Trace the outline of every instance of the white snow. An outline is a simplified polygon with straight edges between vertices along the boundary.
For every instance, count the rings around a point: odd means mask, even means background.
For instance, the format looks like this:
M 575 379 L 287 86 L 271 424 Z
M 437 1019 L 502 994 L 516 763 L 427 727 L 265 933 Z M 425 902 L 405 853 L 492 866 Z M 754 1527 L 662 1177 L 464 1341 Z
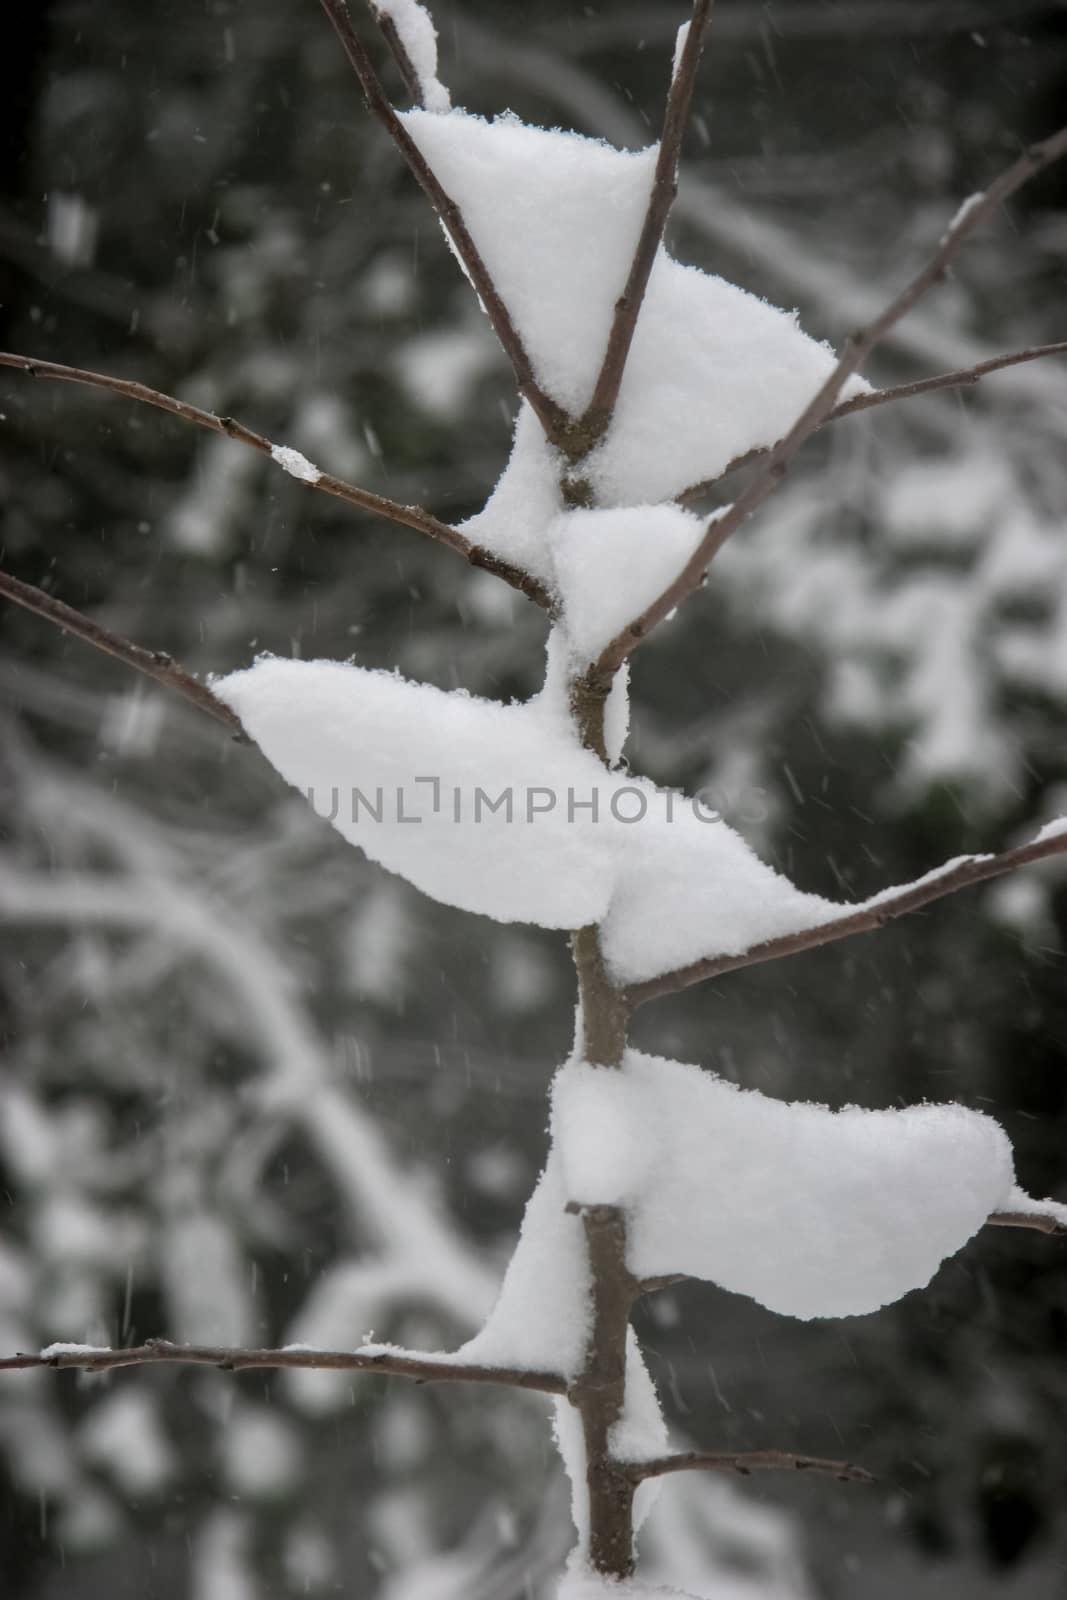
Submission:
M 655 149 L 624 153 L 601 141 L 525 125 L 509 113 L 490 122 L 457 110 L 443 116 L 409 110 L 401 118 L 452 199 L 460 205 L 468 227 L 527 348 L 540 383 L 563 405 L 578 412 L 588 401 L 610 329 L 614 304 L 624 285 L 645 212 L 654 169 Z
M 38 1353 L 43 1360 L 49 1360 L 61 1356 L 76 1356 L 100 1354 L 109 1352 L 112 1347 L 66 1342 L 55 1342 L 43 1348 Z
M 942 236 L 942 242 L 956 231 L 985 199 L 985 191 L 978 191 L 971 194 L 962 201 L 949 223 Z
M 583 796 L 609 777 L 602 765 L 536 705 L 506 706 L 337 663 L 264 659 L 214 685 L 282 775 L 307 792 L 321 815 L 336 806 L 335 827 L 370 856 L 443 902 L 508 921 L 526 921 L 549 927 L 571 927 L 598 920 L 606 912 L 611 884 L 611 828 L 567 821 L 567 789 L 579 788 Z
M 973 453 L 952 457 L 940 456 L 902 464 L 885 486 L 883 519 L 886 533 L 903 549 L 933 545 L 977 552 L 983 545 L 986 525 L 991 518 L 999 519 L 1011 512 L 1016 483 L 1010 466 L 994 453 Z
M 237 1499 L 277 1499 L 295 1487 L 300 1477 L 301 1464 L 299 1443 L 293 1423 L 281 1411 L 245 1402 L 236 1405 L 227 1419 L 221 1438 L 220 1464 L 227 1489 Z
M 1058 839 L 1067 833 L 1067 816 L 1062 816 L 1051 820 L 1042 825 L 1033 842 L 1038 843 L 1051 839 Z
M 700 1600 L 697 1596 L 677 1589 L 647 1584 L 636 1577 L 621 1580 L 602 1576 L 583 1566 L 567 1570 L 557 1590 L 557 1600 Z M 733 1600 L 726 1592 L 717 1589 L 723 1600 Z M 749 1600 L 755 1599 L 746 1585 L 745 1593 Z
M 687 21 L 677 29 L 672 64 L 671 78 L 673 82 L 677 76 L 691 27 L 691 23 Z
M 754 448 L 771 445 L 784 435 L 832 370 L 836 360 L 831 348 L 804 335 L 796 315 L 777 308 L 723 279 L 673 261 L 661 250 L 650 276 L 610 431 L 588 464 L 588 475 L 600 503 L 621 505 L 670 499 L 696 483 L 718 478 L 732 460 Z M 841 399 L 870 390 L 869 385 L 855 376 L 842 387 Z
M 490 122 L 457 111 L 439 117 L 418 111 L 405 113 L 405 123 L 462 213 L 522 338 L 541 386 L 575 415 L 588 403 L 647 204 L 657 151 L 626 152 L 578 135 L 527 127 L 508 114 Z M 719 278 L 676 263 L 661 248 L 650 276 L 610 432 L 584 468 L 601 505 L 642 505 L 673 498 L 694 483 L 718 477 L 732 458 L 781 437 L 834 366 L 833 353 L 801 332 L 794 314 L 783 312 Z M 506 524 L 507 480 L 512 467 L 528 480 L 531 460 L 523 442 L 481 518 L 481 543 L 513 538 Z M 851 379 L 842 395 L 865 391 L 863 380 Z
M 343 1259 L 330 1265 L 316 1280 L 286 1331 L 297 1339 L 284 1347 L 299 1350 L 348 1349 L 373 1339 L 373 1328 L 389 1318 L 391 1307 L 406 1288 L 405 1275 L 396 1263 L 372 1259 Z M 281 1381 L 298 1408 L 313 1416 L 344 1409 L 351 1401 L 352 1374 L 343 1370 L 294 1368 L 285 1370 Z
M 642 1184 L 653 1153 L 650 1141 L 634 1116 L 634 1093 L 630 1074 L 576 1060 L 557 1073 L 552 1092 L 554 1136 L 562 1166 L 567 1197 L 577 1203 L 615 1205 L 623 1204 Z
M 417 0 L 372 0 L 376 14 L 389 17 L 393 21 L 419 81 L 424 106 L 427 112 L 437 114 L 448 112 L 451 104 L 448 91 L 438 80 L 437 33 L 430 14 Z
M 624 1413 L 611 1428 L 608 1446 L 617 1459 L 633 1461 L 650 1459 L 666 1454 L 668 1447 L 668 1432 L 654 1387 L 643 1358 L 634 1329 L 627 1329 Z M 578 1536 L 577 1552 L 579 1556 L 587 1552 L 589 1540 L 589 1512 L 586 1482 L 586 1453 L 580 1415 L 564 1397 L 554 1401 L 554 1438 L 571 1485 L 571 1514 Z M 634 1498 L 633 1510 L 635 1530 L 639 1530 L 659 1496 L 662 1485 L 660 1478 L 652 1478 L 640 1484 Z
M 511 453 L 507 467 L 482 510 L 458 526 L 463 535 L 553 585 L 556 575 L 546 541 L 546 529 L 562 508 L 559 484 L 565 465 L 561 456 L 548 443 L 536 415 L 524 400 L 518 410 Z
M 997 1209 L 1010 1214 L 1030 1214 L 1049 1218 L 1067 1227 L 1067 1204 L 1050 1199 L 1035 1199 L 1016 1186 L 1000 1204 Z
M 967 855 L 950 858 L 914 880 L 910 880 L 907 884 L 890 886 L 870 896 L 859 907 L 847 908 L 849 910 L 874 908 L 891 901 L 909 890 L 928 887 L 951 875 L 960 867 L 993 859 L 988 853 L 980 855 Z
M 558 1152 L 553 1149 L 524 1214 L 519 1239 L 506 1272 L 498 1299 L 483 1329 L 455 1354 L 457 1360 L 556 1372 L 569 1379 L 580 1371 L 590 1331 L 589 1272 L 581 1217 L 566 1210 L 568 1195 Z
M 158 1493 L 172 1476 L 176 1467 L 173 1450 L 161 1422 L 155 1398 L 151 1393 L 132 1387 L 116 1389 L 97 1402 L 77 1431 L 81 1446 L 87 1460 L 106 1469 L 126 1493 L 133 1497 Z
M 736 1087 L 698 1068 L 629 1051 L 619 1071 L 572 1062 L 558 1074 L 553 1099 L 558 1162 L 569 1199 L 622 1205 L 627 1212 L 629 1267 L 640 1279 L 676 1273 L 709 1280 L 775 1310 L 801 1319 L 866 1314 L 927 1283 L 945 1258 L 959 1250 L 993 1211 L 1035 1209 L 1015 1188 L 1010 1144 L 999 1125 L 985 1115 L 952 1105 L 877 1111 L 780 1102 Z
M 452 422 L 458 411 L 467 404 L 471 390 L 484 373 L 493 369 L 499 358 L 496 344 L 482 322 L 469 326 L 428 331 L 402 344 L 392 363 L 409 397 L 428 415 L 439 421 Z
M 763 862 L 728 825 L 685 797 L 623 774 L 612 773 L 580 745 L 566 719 L 558 684 L 528 703 L 507 706 L 335 662 L 261 658 L 253 667 L 213 683 L 215 692 L 236 710 L 249 734 L 286 779 L 300 788 L 349 841 L 441 902 L 508 921 L 566 929 L 603 921 L 605 954 L 618 979 L 633 982 L 711 954 L 736 954 L 761 941 L 844 914 L 834 903 L 800 891 Z
M 854 905 L 803 892 L 759 858 L 741 836 L 699 800 L 607 768 L 580 745 L 568 719 L 565 699 L 566 635 L 560 627 L 551 635 L 545 691 L 527 703 L 505 705 L 336 662 L 267 658 L 212 685 L 283 777 L 299 788 L 348 841 L 440 902 L 506 922 L 528 922 L 551 929 L 601 924 L 604 955 L 617 982 L 634 984 L 702 959 L 742 954 L 756 945 L 880 906 L 911 887 L 937 881 L 970 857 L 949 860 L 908 885 L 893 885 Z M 616 760 L 625 734 L 625 684 L 613 701 L 609 757 Z M 1045 825 L 1043 839 L 1067 828 L 1062 821 Z
M 192 1207 L 169 1216 L 160 1231 L 157 1247 L 160 1279 L 167 1310 L 167 1325 L 178 1343 L 206 1343 L 230 1346 L 254 1345 L 258 1321 L 255 1299 L 240 1244 L 233 1230 L 221 1216 Z
M 562 602 L 562 622 L 577 658 L 589 662 L 670 585 L 696 549 L 705 531 L 705 520 L 677 506 L 665 504 L 609 509 L 577 509 L 563 512 L 549 522 L 545 535 L 555 571 L 555 586 Z
M 629 688 L 630 666 L 628 660 L 616 674 L 604 708 L 603 722 L 605 750 L 609 764 L 613 767 L 620 762 L 629 732 L 630 718 L 630 705 Z
M 700 804 L 632 778 L 619 786 L 649 798 L 648 817 L 619 831 L 627 835 L 620 847 L 614 893 L 602 929 L 602 947 L 613 976 L 622 983 L 635 983 L 712 955 L 735 955 L 765 941 L 850 914 L 854 909 L 802 891 L 761 860 L 741 837 L 720 818 L 711 819 Z
M 290 475 L 299 480 L 311 484 L 319 482 L 322 476 L 321 471 L 299 451 L 288 446 L 271 445 L 271 454 L 272 460 Z

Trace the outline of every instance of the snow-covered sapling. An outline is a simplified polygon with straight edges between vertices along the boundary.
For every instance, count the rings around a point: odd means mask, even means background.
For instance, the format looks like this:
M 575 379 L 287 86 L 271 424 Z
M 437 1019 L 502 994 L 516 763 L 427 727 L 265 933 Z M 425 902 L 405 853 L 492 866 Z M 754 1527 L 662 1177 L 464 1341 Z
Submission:
M 65 1345 L 0 1363 L 104 1369 L 143 1360 L 346 1367 L 439 1380 L 499 1382 L 553 1395 L 556 1439 L 571 1479 L 578 1543 L 567 1583 L 572 1593 L 633 1574 L 635 1529 L 662 1474 L 684 1469 L 809 1465 L 860 1478 L 851 1466 L 765 1452 L 747 1459 L 674 1452 L 629 1316 L 637 1297 L 684 1277 L 708 1280 L 802 1319 L 866 1314 L 920 1286 L 986 1222 L 1067 1230 L 1067 1206 L 1032 1200 L 1016 1187 L 1008 1138 L 991 1118 L 953 1105 L 839 1113 L 735 1088 L 702 1068 L 637 1053 L 627 1042 L 630 1016 L 642 1003 L 726 971 L 874 928 L 960 888 L 1067 849 L 1067 820 L 1002 855 L 957 858 L 916 881 L 846 906 L 799 890 L 696 799 L 658 787 L 625 766 L 630 655 L 705 579 L 714 554 L 776 488 L 802 444 L 829 420 L 1053 351 L 1052 346 L 890 390 L 875 390 L 858 372 L 879 341 L 940 278 L 966 238 L 1031 175 L 1067 152 L 1067 129 L 1033 147 L 958 211 L 929 260 L 876 319 L 849 336 L 840 355 L 805 335 L 795 318 L 729 283 L 671 259 L 662 242 L 711 3 L 699 0 L 679 33 L 660 142 L 636 153 L 501 114 L 490 122 L 453 107 L 437 73 L 436 32 L 416 0 L 371 4 L 415 105 L 395 111 L 342 0 L 321 0 L 375 115 L 426 194 L 514 370 L 519 399 L 511 456 L 481 512 L 456 527 L 333 478 L 295 450 L 141 385 L 9 354 L 0 363 L 35 376 L 91 383 L 161 407 L 258 449 L 302 483 L 431 536 L 541 605 L 550 619 L 543 686 L 529 702 L 505 705 L 339 662 L 267 658 L 203 685 L 168 658 L 136 647 L 49 596 L 0 573 L 0 591 L 184 693 L 254 745 L 352 844 L 445 905 L 570 934 L 579 991 L 574 1050 L 552 1085 L 550 1151 L 495 1307 L 479 1333 L 457 1352 L 427 1354 L 374 1343 L 343 1353 L 194 1349 L 158 1342 L 123 1352 Z M 754 464 L 742 492 L 708 516 L 693 512 L 694 495 L 743 462 Z

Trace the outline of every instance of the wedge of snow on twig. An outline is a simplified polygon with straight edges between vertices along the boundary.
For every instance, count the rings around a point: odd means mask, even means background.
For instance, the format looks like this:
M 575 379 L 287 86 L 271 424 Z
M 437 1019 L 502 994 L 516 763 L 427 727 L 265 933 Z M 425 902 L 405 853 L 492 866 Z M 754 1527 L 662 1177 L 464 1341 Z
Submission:
M 627 1211 L 629 1269 L 641 1279 L 683 1273 L 749 1296 L 774 1311 L 803 1319 L 865 1314 L 927 1283 L 943 1260 L 958 1251 L 995 1210 L 1034 1208 L 1015 1187 L 1009 1139 L 990 1117 L 953 1105 L 877 1111 L 780 1102 L 730 1084 L 698 1068 L 629 1051 L 620 1072 L 573 1062 L 559 1072 L 554 1089 L 553 1127 L 567 1197 L 579 1203 L 618 1203 Z M 598 1131 L 609 1125 L 619 1150 L 606 1152 Z
M 268 759 L 349 841 L 441 902 L 496 918 L 567 929 L 603 922 L 605 952 L 620 982 L 639 981 L 706 955 L 710 947 L 736 954 L 763 940 L 826 921 L 840 910 L 834 903 L 800 891 L 763 862 L 715 813 L 679 794 L 609 770 L 579 743 L 557 683 L 527 704 L 503 705 L 339 663 L 262 658 L 253 667 L 218 681 L 214 690 L 239 716 Z
M 529 352 L 539 383 L 575 416 L 587 406 L 645 211 L 656 151 L 627 152 L 574 134 L 526 127 L 509 115 L 490 122 L 456 111 L 445 117 L 415 111 L 405 114 L 405 124 L 462 212 Z M 610 431 L 583 469 L 602 505 L 634 505 L 670 499 L 695 482 L 716 478 L 731 459 L 778 440 L 832 369 L 833 352 L 801 332 L 797 319 L 718 277 L 675 263 L 661 247 L 650 275 Z M 523 450 L 512 466 L 529 476 L 529 455 Z M 843 398 L 867 389 L 857 378 L 846 387 Z M 495 548 L 485 527 L 480 538 Z
M 549 523 L 546 536 L 555 571 L 555 586 L 561 600 L 563 625 L 577 657 L 588 663 L 675 579 L 701 540 L 705 521 L 674 505 L 638 506 L 624 508 L 564 511 Z

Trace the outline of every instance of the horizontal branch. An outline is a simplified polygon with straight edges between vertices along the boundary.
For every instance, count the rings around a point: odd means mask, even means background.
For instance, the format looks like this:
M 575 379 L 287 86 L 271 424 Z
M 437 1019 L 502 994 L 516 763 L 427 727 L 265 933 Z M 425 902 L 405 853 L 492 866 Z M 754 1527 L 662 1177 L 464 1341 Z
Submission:
M 1067 354 L 1067 341 L 1058 341 L 989 358 L 970 366 L 862 394 L 835 406 L 819 426 L 900 400 L 916 397 L 934 392 L 976 385 L 982 378 L 1001 370 L 1053 356 Z M 729 474 L 768 455 L 773 446 L 762 446 L 748 451 L 730 461 L 717 477 L 687 489 L 680 498 L 687 500 L 707 491 Z
M 696 77 L 714 0 L 694 0 L 692 15 L 670 85 L 648 205 L 622 294 L 616 302 L 607 346 L 588 407 L 571 431 L 569 451 L 574 459 L 594 449 L 610 425 L 646 289 L 677 190 L 678 163 Z
M 418 506 L 404 505 L 344 481 L 306 462 L 292 453 L 303 470 L 291 474 L 296 482 L 339 499 L 359 509 L 383 517 L 431 537 L 474 566 L 490 571 L 545 609 L 552 610 L 553 602 L 547 590 L 537 579 L 469 541 L 455 529 Z M 223 417 L 136 381 L 7 352 L 0 352 L 0 365 L 33 377 L 72 382 L 105 390 L 154 407 L 247 446 L 272 459 L 286 470 L 286 450 L 228 415 Z
M 165 652 L 148 650 L 128 640 L 40 589 L 0 571 L 0 595 L 45 618 L 56 625 L 166 687 L 176 691 L 191 703 L 223 724 L 242 742 L 247 739 L 238 715 L 206 686 Z
M 673 581 L 607 645 L 587 674 L 592 683 L 606 683 L 635 648 L 700 585 L 713 558 L 731 536 L 780 485 L 802 444 L 830 417 L 842 388 L 889 331 L 911 310 L 934 284 L 942 280 L 966 239 L 1000 204 L 1036 174 L 1067 153 L 1067 130 L 1065 126 L 1047 139 L 1030 146 L 1013 164 L 998 175 L 986 190 L 962 206 L 927 262 L 869 324 L 848 336 L 835 367 L 785 435 L 770 450 L 761 469 L 733 503 L 709 520 L 697 549 Z
M 997 1212 L 990 1215 L 985 1224 L 989 1226 L 1021 1228 L 1039 1232 L 1048 1236 L 1067 1237 L 1067 1224 L 1050 1215 L 1042 1213 L 1012 1212 Z
M 458 1382 L 491 1384 L 563 1395 L 567 1387 L 564 1379 L 552 1373 L 465 1363 L 374 1348 L 352 1352 L 323 1351 L 294 1347 L 255 1349 L 182 1345 L 155 1338 L 139 1346 L 123 1349 L 55 1345 L 35 1354 L 21 1354 L 0 1358 L 0 1371 L 41 1368 L 68 1369 L 99 1373 L 134 1366 L 173 1364 L 209 1366 L 228 1371 L 256 1369 L 320 1369 L 347 1370 L 410 1378 L 416 1382 Z
M 550 441 L 559 442 L 570 420 L 564 410 L 538 384 L 527 352 L 510 313 L 469 230 L 461 209 L 445 189 L 388 99 L 368 53 L 349 16 L 344 0 L 320 0 L 360 85 L 369 112 L 386 130 L 441 222 L 485 310 L 495 334 L 512 367 L 520 395 L 526 399 L 538 417 Z
M 876 1481 L 871 1473 L 849 1462 L 803 1455 L 777 1450 L 760 1450 L 745 1452 L 683 1452 L 637 1462 L 623 1463 L 623 1469 L 633 1480 L 640 1481 L 673 1473 L 692 1470 L 721 1472 L 745 1476 L 754 1472 L 783 1470 L 832 1476 L 839 1481 L 870 1484 Z
M 835 918 L 763 942 L 736 954 L 711 956 L 627 988 L 626 997 L 632 1008 L 734 970 L 773 960 L 876 929 L 966 887 L 998 877 L 1040 860 L 1067 852 L 1067 822 L 1060 831 L 1042 832 L 1031 842 L 997 854 L 964 857 L 944 865 L 915 882 L 881 892 Z

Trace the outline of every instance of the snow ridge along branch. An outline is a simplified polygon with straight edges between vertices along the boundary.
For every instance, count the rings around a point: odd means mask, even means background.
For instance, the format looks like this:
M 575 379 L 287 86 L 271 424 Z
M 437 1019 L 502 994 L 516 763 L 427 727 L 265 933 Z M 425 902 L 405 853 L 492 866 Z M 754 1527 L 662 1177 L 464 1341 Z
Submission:
M 1067 153 L 1067 126 L 1029 148 L 970 203 L 962 207 L 925 264 L 872 322 L 850 335 L 834 368 L 787 434 L 771 449 L 761 470 L 734 503 L 708 523 L 701 542 L 674 581 L 608 645 L 588 672 L 593 682 L 608 679 L 650 632 L 700 585 L 712 560 L 727 540 L 777 488 L 804 442 L 831 417 L 840 390 L 888 332 L 942 279 L 967 238 L 1001 204 L 1031 178 Z
M 477 1382 L 558 1394 L 566 1392 L 566 1380 L 554 1373 L 458 1362 L 373 1346 L 352 1352 L 315 1350 L 298 1347 L 256 1349 L 181 1345 L 162 1339 L 152 1339 L 137 1347 L 118 1349 L 56 1344 L 38 1353 L 0 1358 L 0 1371 L 38 1367 L 67 1368 L 99 1373 L 130 1366 L 173 1363 L 211 1366 L 230 1371 L 264 1368 L 351 1370 L 412 1378 L 415 1382 Z
M 372 1348 L 350 1352 L 287 1347 L 254 1349 L 235 1347 L 179 1345 L 163 1339 L 151 1339 L 138 1346 L 120 1349 L 58 1344 L 33 1354 L 25 1353 L 0 1358 L 0 1370 L 63 1369 L 99 1374 L 134 1366 L 173 1364 L 209 1366 L 224 1371 L 279 1369 L 360 1371 L 372 1375 L 407 1377 L 418 1384 L 433 1382 L 483 1383 L 557 1395 L 566 1393 L 566 1380 L 554 1373 L 447 1361 L 392 1350 Z M 614 1465 L 619 1476 L 635 1485 L 646 1479 L 686 1470 L 711 1470 L 744 1476 L 764 1470 L 808 1471 L 858 1483 L 874 1483 L 874 1476 L 852 1463 L 775 1450 L 756 1450 L 748 1452 L 679 1453 L 637 1462 L 619 1462 Z
M 884 891 L 834 919 L 763 942 L 737 954 L 713 956 L 626 988 L 627 1003 L 634 1008 L 654 999 L 735 970 L 773 960 L 876 929 L 966 887 L 995 878 L 1035 862 L 1067 852 L 1067 822 L 1041 831 L 1035 839 L 1002 853 L 964 857 L 930 873 L 915 882 Z

